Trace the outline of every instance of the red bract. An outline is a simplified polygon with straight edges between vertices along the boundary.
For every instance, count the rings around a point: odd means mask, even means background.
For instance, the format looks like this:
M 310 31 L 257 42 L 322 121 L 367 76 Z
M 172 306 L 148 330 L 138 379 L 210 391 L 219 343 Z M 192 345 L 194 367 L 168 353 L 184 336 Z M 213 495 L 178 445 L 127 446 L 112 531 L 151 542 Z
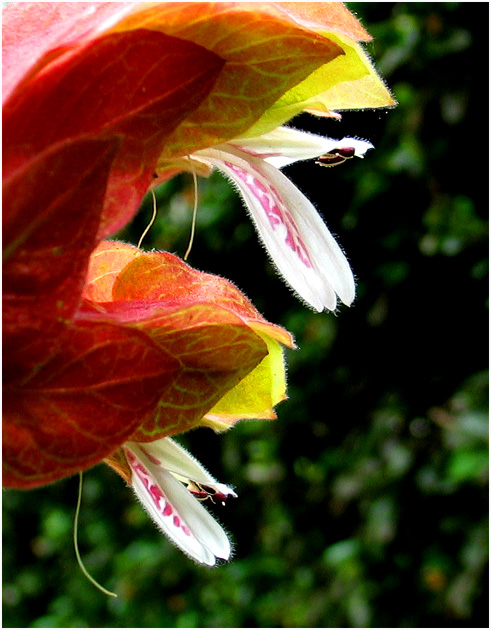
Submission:
M 84 138 L 111 138 L 119 141 L 120 146 L 112 164 L 106 197 L 106 212 L 100 217 L 99 237 L 113 232 L 132 218 L 151 181 L 154 165 L 170 133 L 202 100 L 214 83 L 224 61 L 196 45 L 152 31 L 133 31 L 113 34 L 87 44 L 82 51 L 67 53 L 49 65 L 16 92 L 4 107 L 4 177 L 27 176 L 32 161 L 42 159 L 43 154 L 59 143 L 73 143 Z M 72 186 L 61 171 L 59 177 L 66 187 Z
M 60 342 L 60 336 L 79 305 L 81 293 L 85 283 L 88 259 L 95 245 L 108 176 L 118 145 L 116 137 L 105 140 L 87 139 L 61 144 L 29 163 L 29 168 L 5 179 L 3 191 L 3 242 L 4 252 L 3 281 L 4 301 L 3 321 L 5 366 L 3 382 L 21 382 L 39 367 Z

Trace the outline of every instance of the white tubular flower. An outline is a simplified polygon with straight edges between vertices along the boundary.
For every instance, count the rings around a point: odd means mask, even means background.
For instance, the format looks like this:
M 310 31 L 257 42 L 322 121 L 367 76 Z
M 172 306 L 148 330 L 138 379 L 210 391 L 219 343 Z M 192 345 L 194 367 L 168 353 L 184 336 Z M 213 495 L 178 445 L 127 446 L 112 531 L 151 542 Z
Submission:
M 138 498 L 151 517 L 164 534 L 185 553 L 197 562 L 210 566 L 215 565 L 216 559 L 228 560 L 231 554 L 231 544 L 225 532 L 200 502 L 208 498 L 223 503 L 229 498 L 238 496 L 233 490 L 224 484 L 219 483 L 184 449 L 168 437 L 147 443 L 126 442 L 122 447 L 131 470 L 131 484 Z
M 321 163 L 324 156 L 324 165 L 330 166 L 354 156 L 361 157 L 374 145 L 363 140 L 351 138 L 336 140 L 279 126 L 276 130 L 258 137 L 243 138 L 194 153 L 192 158 L 217 168 L 232 180 L 239 190 L 259 235 L 278 270 L 287 282 L 302 299 L 319 312 L 325 309 L 336 310 L 337 298 L 349 306 L 355 297 L 355 283 L 348 261 L 316 210 L 307 198 L 278 169 L 299 160 L 318 158 Z

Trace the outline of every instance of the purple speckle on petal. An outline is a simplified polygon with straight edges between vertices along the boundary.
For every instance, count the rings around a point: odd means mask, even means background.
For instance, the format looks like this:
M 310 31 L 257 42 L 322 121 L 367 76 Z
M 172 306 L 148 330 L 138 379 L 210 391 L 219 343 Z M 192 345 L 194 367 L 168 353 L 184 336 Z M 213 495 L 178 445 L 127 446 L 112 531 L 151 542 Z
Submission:
M 260 180 L 264 178 L 258 170 L 256 176 L 249 171 L 229 162 L 224 163 L 244 184 L 257 200 L 264 210 L 271 226 L 274 232 L 279 226 L 283 226 L 286 231 L 285 243 L 290 249 L 296 253 L 298 257 L 305 266 L 309 268 L 313 267 L 307 248 L 299 232 L 296 224 L 291 214 L 283 202 L 279 194 L 272 184 L 271 185 L 268 181 L 266 185 Z M 252 170 L 253 166 L 249 164 L 249 168 Z

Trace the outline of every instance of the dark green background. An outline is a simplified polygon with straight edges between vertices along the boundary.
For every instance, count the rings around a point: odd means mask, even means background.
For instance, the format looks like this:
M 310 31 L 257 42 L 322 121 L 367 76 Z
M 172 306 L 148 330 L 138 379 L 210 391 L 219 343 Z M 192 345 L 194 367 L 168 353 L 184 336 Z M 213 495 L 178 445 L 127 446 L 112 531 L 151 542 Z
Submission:
M 348 254 L 358 281 L 357 299 L 352 308 L 341 307 L 337 315 L 313 313 L 298 302 L 274 273 L 234 192 L 218 175 L 201 181 L 197 236 L 189 262 L 199 269 L 219 273 L 237 284 L 268 319 L 293 331 L 300 349 L 287 353 L 290 400 L 279 406 L 277 422 L 244 422 L 220 437 L 203 428 L 182 440 L 219 480 L 234 485 L 240 498 L 224 507 L 211 508 L 235 540 L 235 558 L 229 563 L 210 570 L 193 564 L 156 531 L 120 478 L 102 464 L 86 474 L 79 536 L 82 555 L 93 576 L 120 595 L 116 600 L 103 596 L 84 579 L 75 562 L 72 543 L 72 522 L 77 492 L 76 477 L 32 492 L 4 490 L 3 623 L 4 627 L 432 627 L 488 627 L 487 536 L 487 354 L 488 3 L 350 3 L 376 41 L 367 47 L 400 104 L 394 111 L 345 113 L 342 123 L 302 116 L 293 125 L 335 137 L 352 134 L 370 139 L 377 147 L 363 159 L 330 170 L 308 162 L 285 171 L 314 202 Z M 159 195 L 159 218 L 143 245 L 184 254 L 189 231 L 192 182 L 183 175 L 164 186 Z M 135 243 L 149 219 L 149 204 L 123 236 Z

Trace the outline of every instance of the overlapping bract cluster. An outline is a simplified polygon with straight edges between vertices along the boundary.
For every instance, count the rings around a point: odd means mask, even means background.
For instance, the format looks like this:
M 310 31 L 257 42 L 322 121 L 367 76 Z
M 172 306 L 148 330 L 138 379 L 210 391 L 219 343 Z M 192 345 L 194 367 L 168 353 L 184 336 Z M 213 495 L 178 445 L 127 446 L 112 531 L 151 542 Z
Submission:
M 266 323 L 238 291 L 226 282 L 195 272 L 169 254 L 144 254 L 132 247 L 100 243 L 133 218 L 158 166 L 161 180 L 182 169 L 183 157 L 242 137 L 263 135 L 303 109 L 332 114 L 335 108 L 391 105 L 390 98 L 357 42 L 370 37 L 341 3 L 128 3 L 13 3 L 4 12 L 3 202 L 4 222 L 4 482 L 6 486 L 33 487 L 83 470 L 108 456 L 129 439 L 144 443 L 203 424 L 222 429 L 241 417 L 272 417 L 272 407 L 284 396 L 284 380 L 270 377 L 269 399 L 249 400 L 256 369 L 263 379 L 282 363 L 278 344 L 292 344 L 288 333 Z

